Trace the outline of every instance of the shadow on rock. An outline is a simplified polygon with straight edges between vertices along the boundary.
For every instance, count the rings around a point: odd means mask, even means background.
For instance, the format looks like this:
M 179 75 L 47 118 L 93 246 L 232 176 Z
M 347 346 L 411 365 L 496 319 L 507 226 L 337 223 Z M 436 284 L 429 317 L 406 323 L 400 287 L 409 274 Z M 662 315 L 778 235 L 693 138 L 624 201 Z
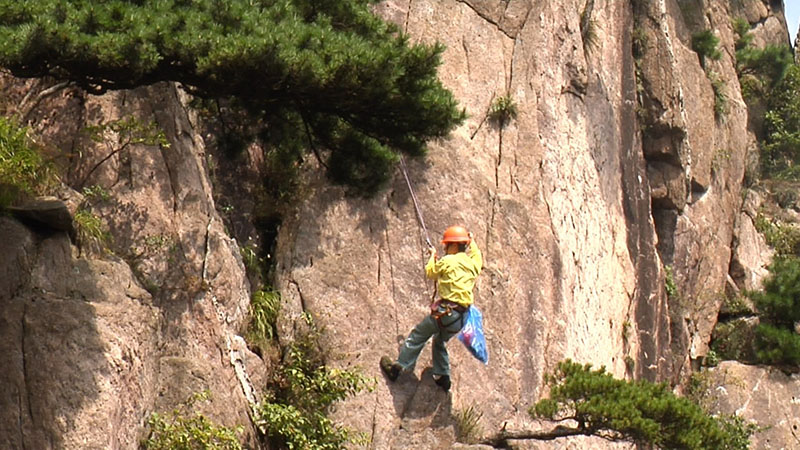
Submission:
M 140 358 L 141 348 L 123 339 L 125 333 L 151 334 L 155 324 L 147 325 L 148 309 L 143 303 L 149 296 L 141 289 L 131 285 L 130 273 L 121 270 L 121 264 L 105 260 L 75 259 L 67 232 L 37 233 L 12 219 L 0 218 L 0 235 L 11 237 L 0 244 L 0 253 L 7 256 L 0 270 L 5 275 L 0 282 L 0 380 L 6 394 L 0 397 L 4 420 L 0 420 L 0 448 L 104 448 L 108 446 L 133 448 L 136 444 L 136 414 L 122 416 L 117 413 L 129 407 L 131 400 L 143 396 L 137 389 L 140 383 L 129 383 L 122 392 L 125 378 L 140 380 L 145 371 Z M 130 318 L 122 325 L 115 325 L 119 316 Z M 127 289 L 117 288 L 129 284 Z
M 412 372 L 403 372 L 396 381 L 392 382 L 384 377 L 391 393 L 396 414 L 403 420 L 403 429 L 412 430 L 430 428 L 442 428 L 452 425 L 452 402 L 450 393 L 443 391 L 434 381 L 431 368 L 426 368 L 419 378 Z

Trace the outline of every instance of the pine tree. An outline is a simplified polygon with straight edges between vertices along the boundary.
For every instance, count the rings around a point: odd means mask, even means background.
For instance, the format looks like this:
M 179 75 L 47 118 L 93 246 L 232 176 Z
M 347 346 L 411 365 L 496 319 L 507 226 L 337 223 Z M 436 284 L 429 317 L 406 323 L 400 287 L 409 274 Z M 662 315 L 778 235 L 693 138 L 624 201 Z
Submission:
M 800 65 L 791 65 L 782 79 L 769 94 L 769 109 L 766 114 L 765 121 L 766 143 L 763 147 L 763 162 L 765 170 L 776 177 L 798 178 L 798 170 L 795 166 L 797 161 L 800 161 Z
M 800 260 L 796 257 L 777 258 L 770 266 L 770 276 L 763 282 L 764 290 L 750 294 L 754 301 L 759 314 L 760 323 L 756 330 L 756 338 L 757 356 L 760 361 L 769 364 L 789 364 L 795 366 L 800 365 L 800 336 L 795 331 L 795 323 L 800 322 Z
M 91 2 L 79 0 L 40 0 L 36 1 L 0 0 L 0 64 L 19 77 L 49 76 L 70 80 L 91 93 L 133 88 L 162 81 L 176 81 L 200 98 L 228 101 L 247 112 L 252 121 L 262 126 L 261 138 L 290 149 L 322 147 L 328 153 L 325 161 L 333 178 L 369 191 L 386 179 L 399 151 L 412 155 L 423 154 L 426 140 L 444 136 L 465 118 L 452 95 L 436 77 L 443 45 L 410 44 L 408 37 L 370 12 L 371 0 L 113 0 Z
M 550 388 L 549 397 L 538 402 L 528 411 L 534 418 L 575 424 L 572 426 L 559 426 L 549 432 L 524 432 L 520 433 L 502 432 L 496 437 L 485 442 L 497 444 L 510 439 L 554 439 L 560 437 L 583 435 L 600 437 L 614 441 L 626 441 L 657 446 L 664 449 L 715 450 L 748 449 L 749 437 L 755 427 L 737 418 L 712 416 L 691 400 L 677 396 L 664 384 L 654 383 L 643 380 L 631 381 L 616 379 L 604 369 L 592 370 L 589 364 L 583 365 L 567 360 L 560 363 L 552 374 L 545 376 Z

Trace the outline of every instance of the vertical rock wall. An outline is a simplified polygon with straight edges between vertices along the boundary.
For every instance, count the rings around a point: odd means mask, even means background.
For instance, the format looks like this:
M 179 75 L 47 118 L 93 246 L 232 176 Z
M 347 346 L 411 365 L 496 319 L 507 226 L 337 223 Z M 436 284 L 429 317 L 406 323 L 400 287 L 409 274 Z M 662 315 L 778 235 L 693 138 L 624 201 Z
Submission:
M 155 87 L 90 97 L 68 89 L 44 101 L 30 116 L 32 125 L 43 137 L 39 143 L 46 152 L 64 157 L 65 181 L 77 189 L 91 187 L 108 195 L 87 197 L 82 205 L 102 220 L 111 237 L 92 252 L 89 245 L 79 249 L 66 233 L 52 230 L 45 225 L 29 227 L 7 217 L 0 220 L 2 263 L 0 285 L 0 340 L 3 350 L 0 363 L 3 388 L 0 448 L 138 449 L 149 413 L 170 411 L 193 394 L 208 390 L 213 400 L 196 407 L 219 424 L 248 426 L 244 439 L 253 443 L 246 384 L 233 366 L 244 361 L 263 373 L 240 337 L 249 300 L 249 288 L 236 244 L 228 237 L 213 205 L 202 140 L 195 132 L 177 86 L 164 84 Z M 125 144 L 112 133 L 97 143 L 87 138 L 84 127 L 133 117 L 143 124 L 153 121 L 166 137 L 166 145 Z M 24 82 L 3 79 L 7 100 L 12 106 L 18 92 L 38 92 L 47 81 Z
M 379 380 L 376 389 L 341 404 L 333 414 L 345 424 L 368 433 L 372 448 L 448 448 L 456 437 L 454 414 L 471 406 L 483 414 L 483 430 L 544 428 L 527 417 L 527 408 L 546 392 L 542 377 L 564 358 L 603 365 L 618 377 L 676 380 L 690 370 L 688 362 L 704 354 L 728 278 L 735 229 L 751 229 L 752 214 L 739 214 L 745 162 L 754 145 L 733 67 L 731 17 L 745 16 L 763 42 L 776 42 L 782 22 L 776 2 L 556 0 L 399 0 L 381 2 L 375 9 L 418 41 L 447 44 L 440 75 L 470 116 L 447 140 L 432 143 L 428 157 L 406 163 L 432 241 L 450 224 L 461 223 L 471 229 L 484 252 L 485 268 L 476 287 L 476 301 L 484 313 L 491 361 L 487 367 L 474 360 L 456 340 L 449 344 L 454 384 L 449 396 L 431 382 L 429 350 L 425 350 L 414 372 L 389 385 L 376 367 L 381 354 L 394 355 L 407 332 L 426 314 L 434 285 L 424 278 L 425 242 L 402 174 L 373 198 L 352 198 L 309 166 L 301 202 L 282 224 L 275 257 L 277 280 L 285 302 L 279 327 L 282 340 L 292 336 L 302 313 L 310 313 L 323 328 L 331 365 L 358 366 Z M 69 90 L 44 101 L 30 116 L 45 145 L 66 155 L 67 179 L 75 187 L 101 186 L 110 199 L 92 202 L 92 209 L 111 230 L 110 254 L 81 251 L 61 232 L 25 226 L 10 218 L 0 218 L 0 282 L 1 380 L 4 386 L 0 448 L 136 448 L 149 412 L 169 409 L 198 390 L 209 389 L 215 400 L 204 407 L 212 418 L 227 425 L 248 424 L 248 384 L 231 364 L 244 362 L 257 379 L 264 368 L 237 336 L 244 322 L 249 290 L 235 243 L 228 237 L 214 208 L 204 146 L 176 86 L 163 85 L 91 98 Z M 113 155 L 93 169 L 114 147 L 93 144 L 80 131 L 87 125 L 129 116 L 158 123 L 170 146 L 135 145 Z M 722 59 L 702 63 L 690 47 L 691 33 L 710 28 L 721 38 Z M 504 127 L 488 119 L 492 103 L 507 96 L 517 105 L 518 116 Z M 605 448 L 606 442 L 586 439 L 564 443 L 564 448 Z M 664 265 L 669 265 L 679 295 L 667 300 Z M 728 103 L 723 113 L 714 112 L 719 80 Z M 22 98 L 11 89 L 6 99 Z
M 486 429 L 532 427 L 525 410 L 543 394 L 543 375 L 564 357 L 605 366 L 617 376 L 677 381 L 691 372 L 690 361 L 704 356 L 729 277 L 734 228 L 741 206 L 741 188 L 747 154 L 756 147 L 734 69 L 732 19 L 745 14 L 760 14 L 761 25 L 748 16 L 756 31 L 774 26 L 776 9 L 763 2 L 648 1 L 409 1 L 383 1 L 377 10 L 419 41 L 447 44 L 440 76 L 466 109 L 470 117 L 448 140 L 434 143 L 425 161 L 410 161 L 407 167 L 433 240 L 446 226 L 459 222 L 475 232 L 487 263 L 476 288 L 476 301 L 485 313 L 491 362 L 482 367 L 456 342 L 450 343 L 454 384 L 451 396 L 445 396 L 430 383 L 428 349 L 412 375 L 388 385 L 376 368 L 381 354 L 395 355 L 403 337 L 425 313 L 433 288 L 423 277 L 424 241 L 402 175 L 373 199 L 349 198 L 317 177 L 309 180 L 307 199 L 283 225 L 279 243 L 279 286 L 287 302 L 284 331 L 301 311 L 309 312 L 328 329 L 330 349 L 342 357 L 337 364 L 357 364 L 380 379 L 377 390 L 348 402 L 339 416 L 347 423 L 370 433 L 377 449 L 452 440 L 450 413 L 473 405 L 481 409 Z M 709 28 L 721 39 L 722 59 L 702 62 L 691 48 L 691 34 Z M 508 95 L 518 106 L 518 116 L 503 128 L 487 118 L 494 99 Z M 678 291 L 668 302 L 664 286 L 667 275 Z
M 369 432 L 376 448 L 441 445 L 453 439 L 452 413 L 473 405 L 481 411 L 486 429 L 532 427 L 526 409 L 543 394 L 543 375 L 564 357 L 605 366 L 615 375 L 664 378 L 672 372 L 669 351 L 669 328 L 662 273 L 650 209 L 650 190 L 637 127 L 635 70 L 631 52 L 632 10 L 623 2 L 593 2 L 593 42 L 583 42 L 579 22 L 585 1 L 503 2 L 430 1 L 383 2 L 378 9 L 417 40 L 447 44 L 440 76 L 470 114 L 468 120 L 445 141 L 435 143 L 424 161 L 408 161 L 408 170 L 432 239 L 436 241 L 445 227 L 458 222 L 471 229 L 484 252 L 485 268 L 476 288 L 476 302 L 484 312 L 490 355 L 489 366 L 480 365 L 454 340 L 450 345 L 454 384 L 451 396 L 444 395 L 431 381 L 429 351 L 425 349 L 414 373 L 387 385 L 376 366 L 381 354 L 395 355 L 402 339 L 426 313 L 433 285 L 424 279 L 425 244 L 404 179 L 399 173 L 387 190 L 370 199 L 349 198 L 317 177 L 309 181 L 307 198 L 282 227 L 278 252 L 279 286 L 286 300 L 284 331 L 305 310 L 326 328 L 335 364 L 358 365 L 379 378 L 377 389 L 346 403 L 338 414 L 347 424 Z M 494 100 L 507 95 L 518 105 L 518 116 L 505 128 L 486 117 Z

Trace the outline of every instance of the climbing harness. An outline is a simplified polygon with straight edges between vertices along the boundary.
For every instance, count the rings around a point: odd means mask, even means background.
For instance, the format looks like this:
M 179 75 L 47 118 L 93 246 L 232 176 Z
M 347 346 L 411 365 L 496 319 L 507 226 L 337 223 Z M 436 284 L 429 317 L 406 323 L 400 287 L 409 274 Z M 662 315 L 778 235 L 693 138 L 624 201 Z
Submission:
M 461 321 L 459 329 L 462 327 L 465 319 L 464 313 L 468 311 L 469 307 L 463 306 L 451 301 L 441 299 L 431 303 L 431 315 L 441 330 L 444 330 L 449 328 L 457 322 Z M 444 323 L 441 318 L 451 316 L 452 311 L 460 312 L 460 316 L 449 323 Z

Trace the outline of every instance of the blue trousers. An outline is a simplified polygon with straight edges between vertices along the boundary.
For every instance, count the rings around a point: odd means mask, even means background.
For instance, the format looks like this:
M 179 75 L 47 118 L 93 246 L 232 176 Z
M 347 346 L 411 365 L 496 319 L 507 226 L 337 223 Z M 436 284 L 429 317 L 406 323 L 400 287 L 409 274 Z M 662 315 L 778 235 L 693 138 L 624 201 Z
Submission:
M 450 375 L 449 358 L 445 343 L 460 331 L 464 324 L 465 314 L 451 309 L 448 314 L 441 316 L 440 321 L 443 327 L 439 325 L 432 315 L 427 316 L 417 324 L 405 341 L 399 355 L 397 362 L 406 370 L 413 370 L 420 353 L 428 340 L 433 337 L 432 351 L 433 355 L 433 375 Z M 446 312 L 445 307 L 439 306 L 439 312 Z

